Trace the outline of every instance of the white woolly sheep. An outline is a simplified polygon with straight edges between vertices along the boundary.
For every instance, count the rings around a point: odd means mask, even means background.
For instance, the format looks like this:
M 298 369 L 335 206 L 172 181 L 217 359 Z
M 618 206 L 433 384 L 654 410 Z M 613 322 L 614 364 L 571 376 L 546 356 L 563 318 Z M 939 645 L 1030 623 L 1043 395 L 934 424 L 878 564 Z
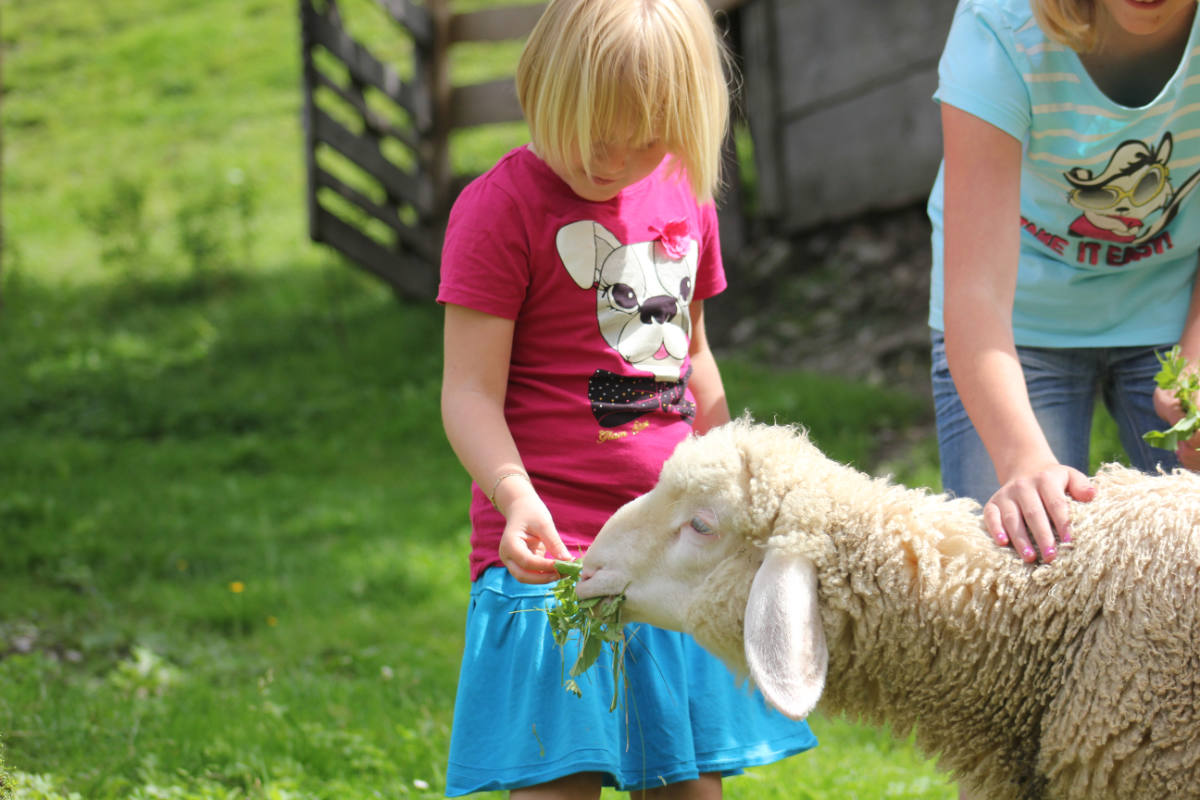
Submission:
M 688 632 L 741 676 L 749 676 L 773 705 L 792 718 L 804 718 L 820 700 L 824 711 L 891 727 L 901 737 L 916 729 L 916 743 L 976 797 L 1028 800 L 1157 800 L 1200 797 L 1200 477 L 1184 471 L 1152 477 L 1111 464 L 1095 475 L 1096 499 L 1072 505 L 1072 540 L 1049 565 L 1028 565 L 986 536 L 976 503 L 898 485 L 829 460 L 799 430 L 739 420 L 682 443 L 665 465 L 656 488 L 615 512 L 585 555 L 579 597 L 626 594 L 621 618 Z

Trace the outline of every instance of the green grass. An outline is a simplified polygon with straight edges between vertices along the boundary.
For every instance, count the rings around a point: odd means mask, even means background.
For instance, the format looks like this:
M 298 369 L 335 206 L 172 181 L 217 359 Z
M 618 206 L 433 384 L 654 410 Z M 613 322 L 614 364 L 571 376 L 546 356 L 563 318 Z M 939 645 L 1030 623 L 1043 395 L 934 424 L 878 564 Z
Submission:
M 432 306 L 398 305 L 386 291 L 338 264 L 284 273 L 241 272 L 233 285 L 166 303 L 186 282 L 49 289 L 23 272 L 7 277 L 0 368 L 9 377 L 0 396 L 0 523 L 5 548 L 0 570 L 0 638 L 10 651 L 0 662 L 0 723 L 11 764 L 24 797 L 314 797 L 434 796 L 440 791 L 466 594 L 466 482 L 437 425 L 440 314 Z M 847 784 L 870 796 L 885 785 L 928 788 L 902 797 L 943 797 L 928 765 L 883 734 L 831 724 L 824 748 L 732 784 L 735 796 L 754 797 L 799 784 L 814 797 L 844 797 Z M 921 405 L 910 399 L 889 403 L 870 390 L 822 378 L 730 365 L 730 390 L 745 406 L 809 424 L 843 458 L 867 458 L 868 446 L 826 409 L 858 407 L 893 425 L 913 420 Z M 838 392 L 839 403 L 825 404 L 814 385 Z
M 440 313 L 430 305 L 398 305 L 387 291 L 337 263 L 285 272 L 243 272 L 233 284 L 167 303 L 186 281 L 50 289 L 22 272 L 8 275 L 0 327 L 0 372 L 9 377 L 0 395 L 0 525 L 3 535 L 0 606 L 0 727 L 22 797 L 358 797 L 436 796 L 441 788 L 466 594 L 466 479 L 445 443 L 437 421 Z M 943 784 L 909 747 L 875 731 L 815 720 L 826 739 L 819 751 L 759 770 L 729 786 L 733 797 L 760 797 L 797 786 L 821 799 L 853 796 L 946 797 Z M 729 391 L 745 408 L 808 424 L 832 451 L 848 459 L 867 459 L 870 447 L 830 408 L 867 410 L 884 424 L 905 424 L 922 411 L 919 403 L 828 379 L 730 364 Z
M 0 743 L 20 799 L 440 797 L 467 594 L 467 479 L 446 444 L 439 424 L 440 312 L 433 304 L 398 303 L 390 292 L 307 240 L 303 204 L 297 12 L 290 0 L 0 0 L 5 51 L 3 100 L 5 249 L 0 289 Z M 906 742 L 847 722 L 814 718 L 820 749 L 728 782 L 730 798 L 951 798 L 954 792 Z M 749 364 L 730 353 L 723 361 L 732 406 L 766 419 L 803 422 L 831 455 L 873 468 L 878 430 L 908 426 L 925 415 L 926 401 L 825 378 Z M 458 164 L 485 166 L 513 139 L 511 126 L 498 133 L 477 132 L 455 144 Z M 487 74 L 470 53 L 456 74 Z M 928 456 L 908 472 L 928 475 Z

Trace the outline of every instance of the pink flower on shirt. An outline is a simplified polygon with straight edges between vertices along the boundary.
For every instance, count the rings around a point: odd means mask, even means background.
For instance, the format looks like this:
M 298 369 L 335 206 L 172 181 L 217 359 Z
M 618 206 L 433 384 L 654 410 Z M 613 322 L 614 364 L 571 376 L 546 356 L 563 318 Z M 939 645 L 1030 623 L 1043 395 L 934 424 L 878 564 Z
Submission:
M 674 260 L 678 260 L 685 257 L 692 242 L 687 219 L 681 218 L 668 221 L 661 226 L 649 225 L 650 231 L 657 234 L 657 240 L 668 257 Z

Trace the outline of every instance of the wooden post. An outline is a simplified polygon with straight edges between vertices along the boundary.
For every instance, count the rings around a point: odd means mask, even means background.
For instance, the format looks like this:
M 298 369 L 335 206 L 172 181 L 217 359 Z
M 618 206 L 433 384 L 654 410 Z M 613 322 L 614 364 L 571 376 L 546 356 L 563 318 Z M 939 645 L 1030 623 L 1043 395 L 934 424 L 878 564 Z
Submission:
M 432 93 L 433 117 L 433 128 L 430 132 L 428 160 L 434 195 L 433 201 L 434 217 L 443 220 L 448 213 L 452 197 L 451 187 L 452 181 L 449 148 L 449 138 L 452 127 L 452 89 L 449 71 L 449 54 L 451 38 L 452 13 L 449 0 L 428 0 L 427 6 L 433 23 L 432 47 L 430 52 L 420 54 L 427 64 L 427 76 Z
M 3 308 L 3 276 L 4 232 L 2 208 L 0 210 L 0 308 Z M 2 123 L 0 123 L 0 186 L 2 186 L 3 168 L 3 134 Z M 3 48 L 0 46 L 0 99 L 3 95 L 2 64 L 3 66 Z M 2 197 L 2 190 L 0 190 L 0 197 Z
M 310 27 L 310 6 L 303 2 L 299 4 L 301 23 L 302 68 L 304 85 L 302 114 L 304 143 L 304 153 L 307 181 L 306 197 L 307 215 L 310 239 L 315 242 L 322 242 L 318 224 L 317 187 L 316 179 L 317 171 L 316 156 L 317 142 L 314 128 L 315 122 L 314 89 L 319 83 L 317 73 L 312 61 L 312 52 L 315 45 Z

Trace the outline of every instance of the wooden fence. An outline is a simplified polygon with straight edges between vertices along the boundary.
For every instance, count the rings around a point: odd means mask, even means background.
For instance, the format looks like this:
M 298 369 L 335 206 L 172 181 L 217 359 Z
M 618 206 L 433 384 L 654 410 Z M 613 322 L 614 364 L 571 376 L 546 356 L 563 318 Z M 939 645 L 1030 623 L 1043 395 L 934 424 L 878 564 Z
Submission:
M 451 86 L 448 65 L 451 48 L 460 43 L 524 39 L 542 12 L 544 4 L 507 6 L 454 14 L 450 0 L 429 0 L 419 5 L 409 0 L 359 0 L 375 4 L 408 45 L 395 57 L 384 58 L 351 33 L 337 0 L 299 0 L 303 59 L 305 153 L 308 179 L 307 198 L 310 238 L 330 246 L 393 287 L 401 296 L 428 299 L 436 289 L 438 260 L 446 215 L 457 191 L 472 176 L 452 174 L 449 139 L 454 130 L 522 119 L 511 76 L 473 84 Z M 741 0 L 709 0 L 715 10 L 730 10 Z

